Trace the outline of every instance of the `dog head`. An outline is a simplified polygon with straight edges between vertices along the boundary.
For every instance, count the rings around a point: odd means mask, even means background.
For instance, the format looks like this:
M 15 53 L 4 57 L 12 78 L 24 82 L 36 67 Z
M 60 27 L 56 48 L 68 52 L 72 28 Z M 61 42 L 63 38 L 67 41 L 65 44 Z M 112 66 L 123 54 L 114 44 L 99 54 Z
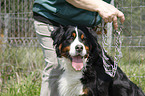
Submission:
M 72 67 L 76 70 L 80 70 L 82 69 L 84 65 L 83 64 L 83 60 L 89 57 L 89 55 L 92 49 L 94 44 L 93 44 L 94 42 L 90 39 L 92 38 L 89 33 L 91 31 L 89 31 L 90 29 L 86 27 L 82 27 L 78 26 L 79 27 L 69 26 L 65 27 L 61 26 L 57 28 L 56 27 L 55 31 L 52 32 L 51 36 L 54 41 L 54 45 L 56 49 L 57 56 L 60 57 L 64 57 L 70 59 L 72 63 Z

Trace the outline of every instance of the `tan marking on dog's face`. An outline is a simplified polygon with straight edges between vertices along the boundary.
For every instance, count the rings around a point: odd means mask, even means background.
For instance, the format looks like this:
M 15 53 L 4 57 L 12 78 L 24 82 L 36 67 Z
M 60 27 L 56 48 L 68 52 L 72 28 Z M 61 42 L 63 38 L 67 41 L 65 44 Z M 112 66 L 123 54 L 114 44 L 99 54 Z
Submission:
M 87 51 L 88 53 L 89 51 L 89 47 L 87 46 L 85 46 L 85 48 Z
M 68 47 L 63 48 L 61 54 L 62 56 L 67 57 L 66 52 L 68 52 L 70 50 L 70 46 L 66 46 Z
M 59 45 L 59 50 L 61 50 L 62 46 L 62 44 Z
M 88 90 L 89 92 L 88 88 L 83 88 L 83 93 L 84 95 L 88 95 Z
M 76 37 L 76 33 L 72 33 L 72 36 L 75 37 Z
M 68 50 L 70 50 L 70 46 L 68 46 L 64 48 L 63 47 L 62 52 L 70 51 Z
M 84 34 L 82 34 L 81 37 L 82 41 L 84 38 Z

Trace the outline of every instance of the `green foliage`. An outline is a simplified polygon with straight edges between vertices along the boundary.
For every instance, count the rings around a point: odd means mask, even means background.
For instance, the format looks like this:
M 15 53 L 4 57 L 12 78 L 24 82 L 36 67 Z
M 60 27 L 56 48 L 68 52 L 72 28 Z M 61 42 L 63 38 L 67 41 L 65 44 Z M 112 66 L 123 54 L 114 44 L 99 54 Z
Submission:
M 0 96 L 39 96 L 41 87 L 41 73 L 44 67 L 43 56 L 42 52 L 40 48 L 34 49 L 36 48 L 29 48 L 26 47 L 22 48 L 9 48 L 5 50 L 6 51 L 1 53 L 0 54 L 0 64 L 1 62 L 0 69 L 1 76 L 0 77 L 0 81 L 3 80 L 0 83 Z M 144 49 L 139 49 L 139 50 L 132 48 L 122 48 L 123 57 L 122 58 L 119 63 L 119 65 L 123 71 L 127 74 L 132 81 L 142 88 L 145 93 L 145 78 L 142 76 L 145 76 L 145 55 Z
M 19 79 L 19 81 L 12 77 L 11 78 L 5 85 L 2 86 L 4 87 L 3 92 L 0 93 L 0 96 L 39 96 L 41 87 L 41 85 L 40 72 L 35 71 L 37 72 L 32 72 L 28 75 L 24 77 L 18 77 Z
M 5 48 L 4 53 L 2 49 L 1 48 L 0 59 L 0 64 L 1 62 L 0 69 L 0 96 L 37 96 L 40 94 L 41 82 L 41 70 L 43 69 L 44 65 L 43 56 L 40 48 L 30 48 L 24 47 L 26 48 L 19 47 L 21 48 L 14 48 L 10 47 L 6 49 Z
M 144 88 L 145 84 L 145 81 L 144 83 L 145 79 L 145 56 L 144 52 L 145 52 L 144 48 L 122 48 L 123 56 L 119 63 L 119 65 L 123 71 L 128 75 L 131 80 L 132 81 L 142 88 L 145 93 L 145 86 Z

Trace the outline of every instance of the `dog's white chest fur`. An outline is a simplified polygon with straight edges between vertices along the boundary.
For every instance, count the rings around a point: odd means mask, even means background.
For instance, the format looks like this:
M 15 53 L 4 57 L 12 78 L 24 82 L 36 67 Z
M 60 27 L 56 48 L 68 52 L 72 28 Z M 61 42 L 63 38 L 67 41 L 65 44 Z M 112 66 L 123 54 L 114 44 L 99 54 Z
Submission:
M 64 73 L 61 77 L 59 81 L 59 90 L 60 96 L 78 96 L 82 94 L 83 92 L 82 91 L 82 87 L 83 87 L 80 80 L 81 74 L 79 73 L 75 74 L 75 75 L 65 72 Z
M 71 63 L 70 61 L 66 59 L 64 61 L 64 57 L 61 61 L 61 65 L 62 63 L 61 67 L 65 69 L 64 73 L 61 75 L 59 82 L 59 95 L 62 96 L 78 96 L 83 94 L 83 85 L 82 85 L 80 80 L 82 76 L 82 72 L 80 71 L 76 71 L 72 68 Z

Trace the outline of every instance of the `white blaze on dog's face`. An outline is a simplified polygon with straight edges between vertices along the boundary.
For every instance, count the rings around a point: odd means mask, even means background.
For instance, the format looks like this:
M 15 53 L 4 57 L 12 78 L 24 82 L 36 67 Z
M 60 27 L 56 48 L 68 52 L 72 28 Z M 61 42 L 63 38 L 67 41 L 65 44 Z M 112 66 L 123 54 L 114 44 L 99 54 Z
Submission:
M 81 42 L 84 37 L 84 34 L 81 33 L 80 35 L 76 26 L 75 31 L 74 35 L 75 33 L 75 38 L 73 42 L 72 42 L 70 46 L 69 55 L 71 56 L 72 60 L 72 67 L 77 71 L 83 70 L 82 69 L 84 66 L 83 61 L 84 57 L 87 53 L 85 45 Z
M 79 55 L 83 57 L 84 56 L 88 53 L 87 52 L 84 44 L 80 42 L 80 40 L 78 30 L 76 26 L 75 30 L 76 34 L 76 37 L 72 43 L 71 42 L 69 53 L 71 56 L 75 56 Z
M 64 56 L 66 60 L 67 58 L 69 62 L 70 61 L 72 63 L 71 66 L 68 63 L 67 66 L 71 67 L 76 70 L 77 71 L 81 71 L 85 65 L 86 64 L 82 62 L 84 62 L 88 59 L 85 58 L 88 56 L 90 48 L 90 44 L 91 43 L 87 42 L 87 36 L 86 38 L 85 34 L 82 29 L 80 29 L 76 27 L 71 27 L 67 29 L 66 32 L 65 36 L 63 37 L 63 41 L 60 43 L 58 49 L 59 49 L 58 53 L 59 52 L 63 58 Z M 65 69 L 69 69 L 67 68 L 62 65 Z

